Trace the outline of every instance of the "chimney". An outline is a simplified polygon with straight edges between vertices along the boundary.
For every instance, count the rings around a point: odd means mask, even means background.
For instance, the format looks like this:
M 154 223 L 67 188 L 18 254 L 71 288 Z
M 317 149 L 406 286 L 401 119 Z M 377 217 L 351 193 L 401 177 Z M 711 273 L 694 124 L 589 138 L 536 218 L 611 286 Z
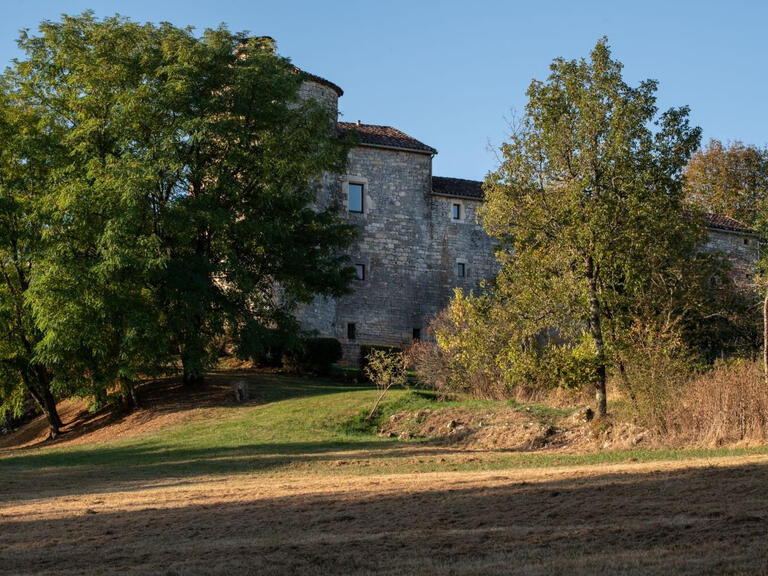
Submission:
M 356 122 L 356 126 L 359 127 L 361 124 L 360 120 L 357 120 Z

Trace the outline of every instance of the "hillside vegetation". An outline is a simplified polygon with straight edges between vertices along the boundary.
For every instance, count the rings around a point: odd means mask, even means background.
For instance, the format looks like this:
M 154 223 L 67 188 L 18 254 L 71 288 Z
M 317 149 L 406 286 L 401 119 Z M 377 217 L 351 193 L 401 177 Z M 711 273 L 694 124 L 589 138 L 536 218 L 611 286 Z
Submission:
M 4 437 L 0 458 L 0 558 L 0 571 L 21 575 L 134 574 L 200 575 L 205 574 L 416 574 L 592 574 L 601 570 L 630 574 L 673 571 L 677 574 L 758 573 L 768 567 L 764 528 L 768 513 L 762 490 L 768 478 L 768 451 L 765 447 L 680 450 L 653 449 L 646 439 L 629 449 L 604 449 L 607 430 L 582 420 L 580 411 L 535 404 L 479 400 L 442 402 L 422 391 L 392 390 L 371 426 L 364 419 L 378 391 L 365 386 L 250 372 L 219 372 L 191 393 L 176 380 L 163 380 L 139 389 L 141 408 L 129 414 L 103 411 L 91 414 L 72 403 L 64 410 L 65 432 L 56 442 L 45 441 L 46 423 L 38 421 Z M 234 403 L 233 382 L 247 380 L 253 397 L 243 405 Z

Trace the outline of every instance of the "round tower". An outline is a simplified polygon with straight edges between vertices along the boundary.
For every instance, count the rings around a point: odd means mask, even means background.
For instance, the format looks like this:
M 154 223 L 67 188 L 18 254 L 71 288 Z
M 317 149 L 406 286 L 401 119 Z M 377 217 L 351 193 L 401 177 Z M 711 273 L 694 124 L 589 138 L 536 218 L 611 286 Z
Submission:
M 343 95 L 343 91 L 340 87 L 333 83 L 320 77 L 297 69 L 297 71 L 304 79 L 299 91 L 299 97 L 303 99 L 313 99 L 319 102 L 328 108 L 333 114 L 334 118 L 338 119 L 338 99 Z

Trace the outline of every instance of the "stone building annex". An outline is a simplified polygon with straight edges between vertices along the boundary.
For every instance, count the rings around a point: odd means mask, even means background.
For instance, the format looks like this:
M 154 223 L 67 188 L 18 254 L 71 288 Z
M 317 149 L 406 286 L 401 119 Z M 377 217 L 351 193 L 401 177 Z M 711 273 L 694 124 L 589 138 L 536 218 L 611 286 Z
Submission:
M 437 150 L 392 127 L 338 122 L 339 132 L 355 131 L 360 143 L 349 153 L 347 174 L 326 176 L 319 193 L 318 204 L 322 208 L 336 203 L 342 206 L 345 218 L 358 227 L 358 236 L 348 252 L 358 273 L 351 294 L 337 299 L 319 297 L 298 311 L 298 318 L 304 329 L 317 331 L 320 335 L 336 338 L 342 343 L 346 362 L 357 363 L 360 344 L 402 345 L 423 337 L 431 318 L 446 306 L 456 287 L 468 290 L 479 288 L 482 280 L 492 278 L 498 269 L 493 250 L 493 242 L 476 219 L 477 210 L 483 201 L 482 182 L 432 175 L 432 159 Z M 710 238 L 704 250 L 725 252 L 732 261 L 736 278 L 750 278 L 759 245 L 754 230 L 726 216 L 711 215 L 706 219 Z M 329 81 L 307 74 L 300 92 L 300 97 L 317 99 L 338 115 L 338 99 L 343 93 L 342 89 Z

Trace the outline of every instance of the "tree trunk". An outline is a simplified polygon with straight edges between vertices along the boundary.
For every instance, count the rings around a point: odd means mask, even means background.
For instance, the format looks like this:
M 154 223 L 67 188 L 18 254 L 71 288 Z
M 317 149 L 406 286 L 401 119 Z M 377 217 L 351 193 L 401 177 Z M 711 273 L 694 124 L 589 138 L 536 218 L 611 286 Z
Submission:
M 60 429 L 63 425 L 57 411 L 55 400 L 52 395 L 48 386 L 43 385 L 39 391 L 32 383 L 28 383 L 28 389 L 32 397 L 40 409 L 46 417 L 49 425 L 49 439 L 56 439 L 60 433 Z
M 204 380 L 202 372 L 200 368 L 201 362 L 197 354 L 188 350 L 184 350 L 181 355 L 183 378 L 183 384 L 187 386 L 193 386 L 201 384 Z
M 764 300 L 763 311 L 763 319 L 764 323 L 763 336 L 764 341 L 763 344 L 763 359 L 764 375 L 766 387 L 768 387 L 768 289 L 767 287 Z
M 606 417 L 607 412 L 606 389 L 606 374 L 605 353 L 601 322 L 600 304 L 597 295 L 597 279 L 592 256 L 589 255 L 586 262 L 586 273 L 588 286 L 589 308 L 589 323 L 590 333 L 594 341 L 597 365 L 595 372 L 595 386 L 596 412 L 598 418 Z

